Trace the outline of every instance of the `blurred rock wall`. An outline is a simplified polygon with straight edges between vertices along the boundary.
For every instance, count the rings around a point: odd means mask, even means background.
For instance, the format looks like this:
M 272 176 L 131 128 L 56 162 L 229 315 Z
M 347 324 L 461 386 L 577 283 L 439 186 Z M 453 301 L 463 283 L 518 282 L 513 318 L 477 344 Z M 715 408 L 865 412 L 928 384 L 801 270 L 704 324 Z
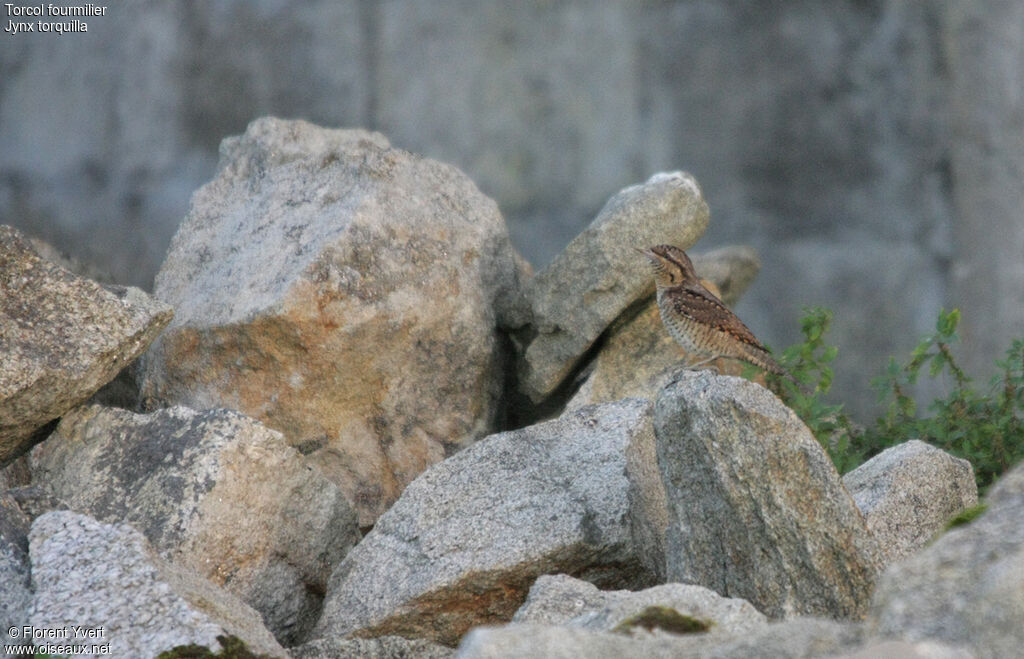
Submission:
M 966 355 L 979 375 L 1024 327 L 1024 11 L 1016 1 L 906 3 L 899 0 L 755 3 L 728 0 L 480 3 L 474 0 L 150 1 L 109 5 L 106 16 L 88 19 L 88 33 L 3 35 L 0 45 L 0 220 L 31 232 L 84 260 L 103 265 L 121 282 L 149 287 L 193 190 L 213 176 L 219 141 L 263 114 L 305 118 L 325 126 L 370 128 L 384 132 L 395 145 L 456 164 L 499 203 L 519 247 L 537 265 L 545 263 L 588 222 L 611 194 L 662 169 L 686 169 L 698 178 L 712 209 L 711 227 L 698 250 L 732 242 L 757 246 L 764 268 L 737 311 L 763 340 L 780 349 L 798 338 L 800 307 L 818 303 L 835 309 L 833 341 L 841 347 L 835 395 L 864 419 L 875 403 L 867 383 L 894 353 L 902 356 L 933 323 L 940 305 L 964 307 Z

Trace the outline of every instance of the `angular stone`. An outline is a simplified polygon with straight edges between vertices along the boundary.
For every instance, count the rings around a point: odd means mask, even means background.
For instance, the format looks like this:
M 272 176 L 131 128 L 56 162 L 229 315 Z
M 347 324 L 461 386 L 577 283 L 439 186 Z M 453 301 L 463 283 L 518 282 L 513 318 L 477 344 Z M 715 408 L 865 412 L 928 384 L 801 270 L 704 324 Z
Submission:
M 448 659 L 454 655 L 454 649 L 423 639 L 407 639 L 396 635 L 369 639 L 348 639 L 337 637 L 318 639 L 290 649 L 291 659 Z
M 421 470 L 490 432 L 503 379 L 503 357 L 494 308 L 506 306 L 518 291 L 517 271 L 506 228 L 496 205 L 456 168 L 390 147 L 383 135 L 361 131 L 327 130 L 305 122 L 264 118 L 253 122 L 243 136 L 225 139 L 218 177 L 195 193 L 190 212 L 177 232 L 155 284 L 155 295 L 176 305 L 178 317 L 146 356 L 142 391 L 148 403 L 183 404 L 197 409 L 224 407 L 243 411 L 281 432 L 349 496 L 364 526 L 371 524 Z
M 680 616 L 708 626 L 709 631 L 743 633 L 759 629 L 767 624 L 766 618 L 745 600 L 725 598 L 701 586 L 674 583 L 655 586 L 641 591 L 601 591 L 594 584 L 564 575 L 539 576 L 531 588 L 525 603 L 516 613 L 512 621 L 518 623 L 541 623 L 585 628 L 597 631 L 617 631 L 651 608 L 670 609 Z
M 281 658 L 287 654 L 263 625 L 258 613 L 235 597 L 198 576 L 194 570 L 183 569 L 157 557 L 141 533 L 125 524 L 109 525 L 71 511 L 57 511 L 44 514 L 33 523 L 29 538 L 34 596 L 29 623 L 37 629 L 62 629 L 74 626 L 103 631 L 95 643 L 109 643 L 111 656 L 123 657 L 153 657 L 178 645 L 199 644 L 218 652 L 217 635 L 236 635 L 253 650 Z M 50 639 L 46 642 L 61 644 L 65 641 Z
M 10 495 L 0 493 L 0 644 L 13 643 L 23 643 L 20 634 L 14 635 L 9 633 L 12 628 L 19 629 L 28 623 L 28 615 L 32 597 L 28 545 L 28 533 L 30 529 L 30 521 Z
M 552 421 L 489 437 L 433 467 L 411 483 L 402 496 L 334 571 L 315 636 L 352 635 L 366 637 L 394 634 L 427 638 L 453 646 L 470 626 L 510 620 L 538 574 L 566 572 L 606 587 L 637 587 L 651 584 L 651 574 L 641 566 L 632 543 L 625 458 L 627 447 L 640 436 L 652 434 L 650 402 L 627 400 L 583 409 Z
M 979 659 L 1017 656 L 1024 645 L 1024 627 L 1020 613 L 1024 610 L 1024 465 L 1019 465 L 995 483 L 986 498 L 987 512 L 967 525 L 951 529 L 925 548 L 888 568 L 879 578 L 868 619 L 868 629 L 877 636 L 915 641 L 930 639 L 969 647 Z
M 657 174 L 644 183 L 623 189 L 610 199 L 589 227 L 572 240 L 553 261 L 525 285 L 525 295 L 532 311 L 532 324 L 516 333 L 522 350 L 519 368 L 519 386 L 533 401 L 539 402 L 555 390 L 570 373 L 590 346 L 623 311 L 643 297 L 652 286 L 649 262 L 632 249 L 663 243 L 674 244 L 687 249 L 700 238 L 707 226 L 709 212 L 696 181 L 689 174 L 674 172 Z
M 655 398 L 656 394 L 669 380 L 672 367 L 690 359 L 684 349 L 665 330 L 653 293 L 635 316 L 621 318 L 613 324 L 592 365 L 589 377 L 568 402 L 567 409 L 629 397 Z M 753 281 L 761 266 L 756 250 L 737 245 L 691 256 L 698 274 L 717 289 L 722 300 L 733 306 Z M 718 359 L 714 365 L 724 374 L 740 375 L 745 365 L 734 360 Z
M 667 571 L 669 580 L 699 584 L 734 597 L 742 597 L 772 618 L 802 614 L 855 618 L 864 615 L 880 563 L 879 548 L 825 452 L 798 417 L 765 388 L 741 378 L 715 375 L 707 371 L 679 371 L 674 380 L 660 392 L 654 407 L 658 460 L 668 496 Z
M 619 659 L 623 657 L 640 657 L 655 659 L 804 659 L 831 657 L 858 643 L 861 633 L 859 626 L 812 618 L 798 618 L 737 634 L 715 634 L 699 633 L 682 635 L 659 633 L 635 636 L 577 628 L 535 624 L 512 624 L 502 627 L 486 627 L 473 630 L 465 637 L 456 654 L 457 659 L 531 659 L 535 657 L 585 657 L 589 659 Z
M 976 482 L 971 464 L 918 440 L 911 440 L 885 450 L 843 477 L 843 482 L 863 515 L 868 527 L 877 539 L 888 563 L 904 558 L 927 544 L 955 514 L 978 503 Z
M 106 522 L 128 522 L 144 533 L 160 555 L 226 588 L 260 612 L 269 627 L 282 642 L 295 642 L 315 623 L 330 570 L 359 539 L 355 516 L 341 492 L 286 443 L 282 435 L 239 413 L 226 410 L 197 411 L 176 407 L 144 415 L 91 405 L 66 414 L 52 436 L 30 453 L 34 481 L 75 510 Z
M 43 426 L 84 401 L 136 358 L 172 318 L 172 309 L 137 289 L 117 286 L 106 287 L 73 274 L 39 257 L 25 238 L 11 227 L 0 226 L 0 354 L 4 355 L 0 363 L 0 466 L 4 466 L 46 435 Z

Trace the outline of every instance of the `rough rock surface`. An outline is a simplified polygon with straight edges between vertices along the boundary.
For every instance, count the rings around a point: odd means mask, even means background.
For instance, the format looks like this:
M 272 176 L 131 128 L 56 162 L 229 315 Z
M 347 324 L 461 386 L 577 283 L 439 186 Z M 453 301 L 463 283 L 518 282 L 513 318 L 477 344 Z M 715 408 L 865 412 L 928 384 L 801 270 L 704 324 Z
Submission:
M 856 644 L 860 636 L 859 626 L 812 618 L 797 618 L 792 620 L 737 634 L 695 634 L 679 635 L 660 633 L 644 636 L 634 636 L 576 628 L 533 624 L 511 624 L 504 627 L 486 627 L 471 631 L 460 645 L 456 655 L 457 659 L 532 659 L 536 657 L 555 659 L 619 659 L 623 657 L 640 657 L 655 659 L 803 659 L 831 657 Z
M 31 460 L 34 481 L 77 511 L 107 522 L 126 522 L 141 530 L 161 555 L 230 590 L 262 614 L 267 625 L 283 643 L 297 640 L 312 626 L 319 611 L 322 593 L 332 568 L 359 539 L 355 516 L 341 492 L 285 442 L 282 435 L 241 414 L 226 410 L 194 411 L 180 406 L 142 416 L 123 410 L 90 406 L 79 408 L 64 417 L 52 436 L 33 450 Z
M 906 557 L 927 544 L 955 514 L 977 503 L 978 497 L 972 464 L 918 440 L 911 440 L 886 450 L 843 477 L 843 482 L 863 515 L 868 527 L 877 539 L 888 563 Z
M 966 648 L 953 646 L 933 641 L 910 642 L 902 641 L 876 641 L 867 643 L 862 647 L 854 651 L 837 656 L 835 659 L 976 659 L 976 655 Z
M 621 313 L 641 298 L 651 285 L 649 262 L 632 250 L 666 242 L 687 249 L 701 237 L 708 223 L 709 211 L 696 181 L 688 173 L 675 172 L 657 174 L 644 183 L 623 189 L 610 199 L 589 227 L 572 240 L 553 262 L 536 274 L 523 289 L 531 311 L 531 323 L 516 334 L 522 352 L 518 370 L 520 388 L 535 402 L 541 401 L 559 386 L 594 342 Z
M 28 535 L 30 523 L 13 498 L 7 494 L 0 494 L 0 644 L 21 642 L 20 636 L 11 636 L 8 631 L 13 627 L 20 628 L 27 624 L 32 595 L 30 588 L 30 566 L 28 550 Z
M 709 631 L 719 632 L 744 633 L 759 629 L 767 623 L 766 617 L 744 600 L 725 598 L 701 586 L 674 583 L 656 586 L 640 591 L 602 591 L 592 584 L 566 575 L 542 575 L 535 581 L 524 604 L 516 613 L 512 621 L 516 623 L 534 623 L 564 625 L 602 631 L 616 631 L 619 626 L 652 607 L 670 608 L 682 616 L 707 624 Z
M 318 639 L 297 647 L 290 649 L 292 659 L 448 659 L 454 655 L 454 649 L 423 639 L 407 639 L 396 635 L 369 639 L 348 639 L 337 637 Z
M 29 538 L 34 595 L 29 624 L 38 629 L 60 629 L 75 625 L 104 631 L 96 643 L 110 643 L 110 655 L 120 657 L 152 657 L 175 646 L 195 643 L 219 651 L 218 635 L 236 635 L 253 650 L 281 658 L 287 654 L 263 626 L 258 613 L 233 596 L 192 572 L 157 558 L 142 534 L 125 524 L 109 525 L 71 511 L 46 512 L 33 523 Z M 68 642 L 93 642 L 69 637 Z
M 105 287 L 77 276 L 38 256 L 28 241 L 11 227 L 0 226 L 0 354 L 4 355 L 0 363 L 0 467 L 8 463 L 46 435 L 39 430 L 49 422 L 85 400 L 137 357 L 172 318 L 172 309 L 135 288 Z
M 662 322 L 656 301 L 653 296 L 644 304 L 636 315 L 621 318 L 613 324 L 590 369 L 590 375 L 566 405 L 569 410 L 585 405 L 633 397 L 653 399 L 670 378 L 672 367 L 689 359 L 683 348 L 669 335 Z M 712 283 L 728 306 L 734 305 L 754 280 L 760 268 L 760 263 L 756 250 L 749 247 L 735 246 L 692 255 L 696 271 L 707 282 Z M 734 360 L 719 360 L 714 363 L 720 372 L 737 375 L 742 373 L 744 366 Z M 649 284 L 653 287 L 653 277 L 648 273 Z
M 332 575 L 315 638 L 336 635 L 377 636 L 392 634 L 428 638 L 453 646 L 467 629 L 475 625 L 507 621 L 524 600 L 529 586 L 539 574 L 566 572 L 607 587 L 637 587 L 651 584 L 651 575 L 639 565 L 631 540 L 625 450 L 637 437 L 651 434 L 651 403 L 634 399 L 583 409 L 556 420 L 489 437 L 426 471 L 416 479 L 370 532 L 346 557 Z
M 880 563 L 878 546 L 827 455 L 802 422 L 767 389 L 741 378 L 682 370 L 660 393 L 654 406 L 658 461 L 668 497 L 667 570 L 668 580 L 702 585 L 732 597 L 742 597 L 772 618 L 801 614 L 854 618 L 864 615 Z
M 146 355 L 142 389 L 147 404 L 181 404 L 199 409 L 222 407 L 240 410 L 279 430 L 347 494 L 364 524 L 368 525 L 396 499 L 402 488 L 426 467 L 490 432 L 502 379 L 502 353 L 495 312 L 515 296 L 518 273 L 503 220 L 495 204 L 456 168 L 390 147 L 383 135 L 361 131 L 327 130 L 305 122 L 264 118 L 253 122 L 243 136 L 225 139 L 218 176 L 194 194 L 191 210 L 177 232 L 155 284 L 155 296 L 176 306 L 176 319 Z
M 878 580 L 867 627 L 876 635 L 914 641 L 931 639 L 969 647 L 979 659 L 1018 656 L 1024 644 L 1024 627 L 1021 623 L 1024 606 L 1024 465 L 1019 465 L 995 483 L 986 498 L 988 511 L 969 524 L 951 529 L 924 549 L 888 568 Z

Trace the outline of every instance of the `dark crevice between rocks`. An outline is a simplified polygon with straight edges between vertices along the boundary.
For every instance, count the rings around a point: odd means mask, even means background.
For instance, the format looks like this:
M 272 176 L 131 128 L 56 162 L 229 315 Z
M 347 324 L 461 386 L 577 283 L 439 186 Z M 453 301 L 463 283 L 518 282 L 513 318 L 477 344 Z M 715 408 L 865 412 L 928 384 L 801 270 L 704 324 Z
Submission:
M 502 340 L 507 348 L 506 353 L 504 392 L 496 419 L 496 431 L 516 430 L 533 424 L 560 416 L 570 399 L 575 395 L 592 371 L 595 359 L 611 335 L 631 321 L 645 309 L 653 295 L 653 290 L 650 295 L 641 296 L 627 307 L 611 322 L 577 361 L 570 372 L 553 392 L 539 403 L 535 403 L 519 389 L 516 365 L 517 356 L 516 345 L 522 345 L 522 353 L 530 343 L 514 340 L 503 331 Z M 517 338 L 525 335 L 526 329 L 516 331 Z

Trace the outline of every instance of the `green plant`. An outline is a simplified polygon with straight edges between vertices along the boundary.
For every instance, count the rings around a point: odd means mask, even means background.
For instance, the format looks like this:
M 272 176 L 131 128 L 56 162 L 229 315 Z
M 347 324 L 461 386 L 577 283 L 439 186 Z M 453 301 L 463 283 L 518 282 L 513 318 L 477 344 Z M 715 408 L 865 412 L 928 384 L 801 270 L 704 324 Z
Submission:
M 801 322 L 802 341 L 784 350 L 779 357 L 779 363 L 793 376 L 793 381 L 783 377 L 770 376 L 769 383 L 785 402 L 805 423 L 825 449 L 840 472 L 848 471 L 863 462 L 862 453 L 854 443 L 857 433 L 850 419 L 843 411 L 843 405 L 826 403 L 824 397 L 830 391 L 833 380 L 833 371 L 830 365 L 838 355 L 838 347 L 826 345 L 824 340 L 832 320 L 832 311 L 819 307 L 806 307 Z
M 884 449 L 914 438 L 921 439 L 972 462 L 979 487 L 984 490 L 1002 473 L 1024 457 L 1024 340 L 1014 340 L 1004 359 L 997 362 L 1000 372 L 985 391 L 979 391 L 957 362 L 952 347 L 958 340 L 959 310 L 939 311 L 935 332 L 924 337 L 913 350 L 908 361 L 902 364 L 891 358 L 884 374 L 871 381 L 886 412 L 866 429 L 859 428 L 843 413 L 841 405 L 827 404 L 822 398 L 831 388 L 833 373 L 830 365 L 838 351 L 824 342 L 832 317 L 830 310 L 814 307 L 805 309 L 801 324 L 803 341 L 784 350 L 779 360 L 801 386 L 782 378 L 770 378 L 769 382 L 805 423 L 826 450 L 840 472 L 846 472 Z M 952 389 L 948 395 L 930 402 L 927 415 L 920 415 L 911 391 L 923 372 L 933 379 L 948 374 Z
M 920 438 L 969 461 L 973 464 L 979 488 L 985 489 L 1001 474 L 1024 456 L 1024 340 L 1013 340 L 1004 360 L 996 362 L 1001 372 L 992 378 L 989 387 L 978 390 L 957 362 L 951 346 L 960 340 L 956 332 L 960 319 L 960 311 L 956 309 L 948 312 L 940 310 L 935 332 L 923 338 L 912 352 L 910 360 L 903 364 L 891 359 L 884 375 L 872 381 L 881 403 L 888 402 L 886 412 L 865 435 L 865 445 L 870 452 L 911 438 Z M 928 407 L 929 415 L 919 415 L 916 403 L 908 391 L 918 380 L 926 366 L 928 377 L 935 378 L 947 373 L 951 376 L 952 389 L 946 397 L 934 400 Z

